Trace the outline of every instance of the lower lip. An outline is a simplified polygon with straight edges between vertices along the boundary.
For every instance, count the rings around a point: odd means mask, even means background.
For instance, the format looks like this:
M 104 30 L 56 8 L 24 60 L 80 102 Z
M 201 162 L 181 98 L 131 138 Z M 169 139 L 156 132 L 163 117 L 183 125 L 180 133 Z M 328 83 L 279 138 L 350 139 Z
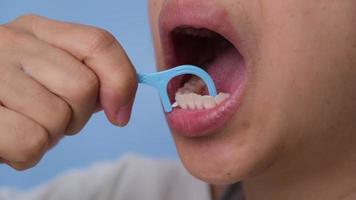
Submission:
M 246 82 L 246 68 L 243 60 L 241 57 L 241 61 L 232 66 L 235 68 L 233 72 L 228 72 L 229 76 L 226 78 L 226 72 L 219 72 L 219 61 L 215 62 L 213 67 L 208 68 L 208 71 L 216 84 L 218 91 L 226 92 L 231 95 L 229 98 L 217 106 L 211 109 L 199 110 L 185 110 L 180 108 L 176 108 L 171 112 L 166 115 L 169 125 L 174 133 L 186 137 L 207 137 L 218 133 L 224 126 L 238 111 L 240 107 Z M 222 62 L 226 62 L 223 59 Z

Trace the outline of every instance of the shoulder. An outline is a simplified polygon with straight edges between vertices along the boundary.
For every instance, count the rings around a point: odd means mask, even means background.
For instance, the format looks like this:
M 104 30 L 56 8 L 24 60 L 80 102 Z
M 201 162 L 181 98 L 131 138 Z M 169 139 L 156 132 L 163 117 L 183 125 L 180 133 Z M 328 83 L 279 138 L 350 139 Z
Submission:
M 178 161 L 166 160 L 155 160 L 133 155 L 128 155 L 115 162 L 108 162 L 96 164 L 86 169 L 73 170 L 58 177 L 54 180 L 31 191 L 24 193 L 17 193 L 15 198 L 14 192 L 11 199 L 23 199 L 30 200 L 34 199 L 39 200 L 44 199 L 48 200 L 71 199 L 95 199 L 101 200 L 110 199 L 123 199 L 170 200 L 193 199 L 210 200 L 209 186 L 202 182 L 191 176 Z
M 210 194 L 208 185 L 190 175 L 178 161 L 166 160 L 154 160 L 130 155 L 125 157 L 122 161 L 125 165 L 125 169 L 121 176 L 120 186 L 115 189 L 117 196 L 123 196 L 129 199 L 137 199 L 141 198 L 148 199 L 168 199 L 172 200 L 191 199 L 210 199 Z

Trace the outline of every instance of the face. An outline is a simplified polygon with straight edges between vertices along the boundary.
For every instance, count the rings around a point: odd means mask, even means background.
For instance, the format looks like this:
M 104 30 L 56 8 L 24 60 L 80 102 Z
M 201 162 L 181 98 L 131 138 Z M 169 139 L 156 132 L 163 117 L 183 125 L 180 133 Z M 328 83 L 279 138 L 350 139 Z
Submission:
M 177 109 L 166 115 L 183 165 L 195 176 L 212 184 L 226 184 L 258 176 L 271 171 L 297 167 L 302 163 L 311 165 L 321 156 L 347 153 L 350 148 L 351 133 L 356 130 L 355 124 L 356 118 L 356 1 L 351 0 L 339 1 L 315 0 L 276 0 L 272 2 L 265 0 L 150 0 L 150 16 L 155 45 L 158 69 L 162 70 L 182 64 L 193 64 L 201 66 L 212 76 L 219 91 L 229 93 L 230 97 L 214 108 L 203 110 L 189 110 Z M 169 90 L 172 95 L 183 81 L 177 81 Z

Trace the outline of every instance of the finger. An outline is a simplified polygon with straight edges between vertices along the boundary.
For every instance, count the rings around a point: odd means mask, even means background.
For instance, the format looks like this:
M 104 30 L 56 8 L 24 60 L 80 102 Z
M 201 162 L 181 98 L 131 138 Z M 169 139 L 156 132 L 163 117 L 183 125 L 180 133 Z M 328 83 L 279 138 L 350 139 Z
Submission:
M 29 169 L 33 167 L 39 163 L 40 159 L 37 160 L 33 160 L 32 162 L 6 162 L 6 164 L 14 169 L 19 170 L 17 171 L 21 171 Z
M 111 34 L 106 31 L 96 28 L 87 26 L 55 21 L 36 16 L 27 16 L 14 21 L 14 25 L 34 34 L 38 38 L 63 49 L 69 52 L 82 61 L 94 71 L 98 77 L 100 82 L 100 102 L 107 116 L 112 123 L 120 125 L 125 125 L 129 119 L 125 107 L 132 105 L 133 100 L 137 89 L 137 83 L 135 70 L 122 47 Z
M 97 101 L 99 84 L 98 79 L 92 71 L 82 63 L 65 51 L 54 47 L 42 41 L 36 39 L 28 41 L 22 45 L 22 55 L 19 56 L 24 71 L 52 92 L 67 102 L 72 111 L 72 115 L 71 120 L 67 128 L 65 133 L 70 134 L 78 133 L 89 119 L 95 110 Z
M 0 137 L 0 156 L 7 164 L 15 162 L 18 163 L 23 163 L 24 168 L 33 166 L 33 164 L 38 162 L 41 158 L 48 148 L 48 134 L 45 129 L 30 119 L 13 111 L 3 107 L 0 107 L 0 116 L 5 116 L 0 119 L 0 128 L 1 132 Z
M 2 71 L 0 79 L 0 99 L 3 105 L 9 109 L 22 114 L 41 125 L 48 131 L 51 144 L 54 144 L 62 137 L 71 117 L 71 111 L 67 103 L 49 91 L 22 71 L 17 67 L 12 66 L 0 65 L 0 71 Z M 8 68 L 5 70 L 2 68 Z

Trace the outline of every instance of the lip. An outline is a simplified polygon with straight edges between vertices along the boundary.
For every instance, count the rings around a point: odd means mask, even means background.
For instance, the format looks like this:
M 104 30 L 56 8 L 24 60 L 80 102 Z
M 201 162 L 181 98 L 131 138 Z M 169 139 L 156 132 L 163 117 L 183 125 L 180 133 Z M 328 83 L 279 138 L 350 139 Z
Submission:
M 165 68 L 170 68 L 179 65 L 175 55 L 172 39 L 170 35 L 171 31 L 178 27 L 187 26 L 197 28 L 205 28 L 217 32 L 231 42 L 245 60 L 244 52 L 239 41 L 239 35 L 233 28 L 228 18 L 228 13 L 224 8 L 209 0 L 167 0 L 164 5 L 160 14 L 159 23 Z M 231 96 L 222 103 L 212 109 L 200 110 L 185 110 L 176 108 L 170 113 L 166 114 L 167 120 L 173 133 L 186 137 L 207 137 L 218 133 L 240 108 L 246 83 L 246 72 L 237 88 L 231 91 Z M 246 63 L 241 67 L 245 68 Z

